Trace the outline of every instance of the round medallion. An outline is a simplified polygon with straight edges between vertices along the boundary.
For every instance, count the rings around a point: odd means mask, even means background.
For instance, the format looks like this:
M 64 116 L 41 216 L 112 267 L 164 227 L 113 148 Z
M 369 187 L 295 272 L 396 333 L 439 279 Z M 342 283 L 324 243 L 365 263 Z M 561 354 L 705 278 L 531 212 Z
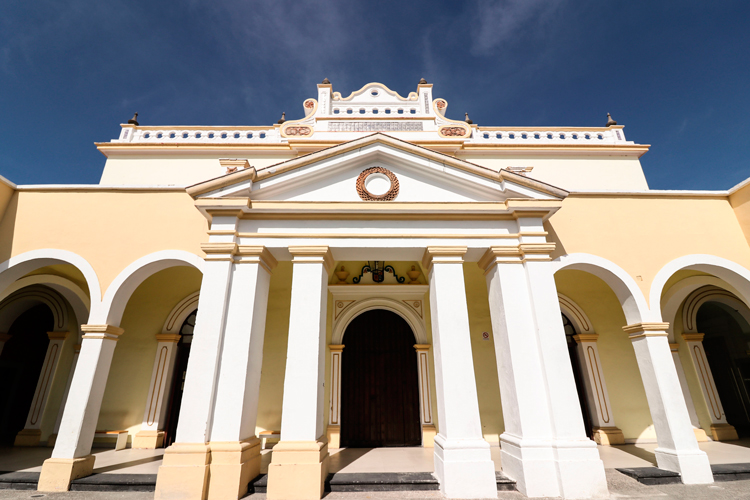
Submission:
M 356 189 L 361 199 L 365 201 L 389 201 L 393 200 L 398 196 L 399 190 L 399 183 L 397 177 L 389 170 L 383 167 L 372 167 L 363 171 L 359 176 L 356 183 Z

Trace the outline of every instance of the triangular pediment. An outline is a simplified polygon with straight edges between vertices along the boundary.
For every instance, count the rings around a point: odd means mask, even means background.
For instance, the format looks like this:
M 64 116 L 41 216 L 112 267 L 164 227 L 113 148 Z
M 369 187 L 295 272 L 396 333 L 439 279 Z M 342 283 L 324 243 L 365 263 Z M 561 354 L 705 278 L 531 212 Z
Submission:
M 493 202 L 517 199 L 559 200 L 568 194 L 564 190 L 506 171 L 499 172 L 381 134 L 369 136 L 258 170 L 248 169 L 223 176 L 191 187 L 187 191 L 196 198 L 248 197 L 253 200 L 317 202 L 348 202 L 389 201 L 427 203 L 464 202 Z

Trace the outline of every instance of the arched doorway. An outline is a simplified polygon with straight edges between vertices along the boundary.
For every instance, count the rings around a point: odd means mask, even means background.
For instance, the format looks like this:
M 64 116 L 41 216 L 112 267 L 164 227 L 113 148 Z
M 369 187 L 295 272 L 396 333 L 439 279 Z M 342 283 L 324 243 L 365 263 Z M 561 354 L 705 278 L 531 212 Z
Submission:
M 17 433 L 23 429 L 30 409 L 41 370 L 43 366 L 49 340 L 47 333 L 54 329 L 54 316 L 46 304 L 37 304 L 21 314 L 12 324 L 7 333 L 12 337 L 5 344 L 0 357 L 0 382 L 2 386 L 0 393 L 0 445 L 12 445 Z
M 704 334 L 703 346 L 726 417 L 726 421 L 734 427 L 740 437 L 750 437 L 750 354 L 750 325 L 736 310 L 724 303 L 710 301 L 701 305 L 696 315 L 696 324 L 698 331 Z
M 582 371 L 580 358 L 576 340 L 573 337 L 578 334 L 569 318 L 563 313 L 562 317 L 568 349 L 575 381 L 580 406 L 587 436 L 593 439 L 593 425 L 591 415 L 591 411 L 589 406 L 585 388 L 584 375 Z
M 172 385 L 169 396 L 169 403 L 167 409 L 167 417 L 165 423 L 165 434 L 163 444 L 164 448 L 170 446 L 175 440 L 184 386 L 185 378 L 197 314 L 197 309 L 186 318 L 181 327 L 180 332 L 181 338 L 177 345 L 177 350 Z
M 371 310 L 358 315 L 347 327 L 344 335 L 345 353 L 342 360 L 341 407 L 341 447 L 419 446 L 421 442 L 421 433 L 417 359 L 414 347 L 415 337 L 407 322 L 397 314 L 384 310 Z

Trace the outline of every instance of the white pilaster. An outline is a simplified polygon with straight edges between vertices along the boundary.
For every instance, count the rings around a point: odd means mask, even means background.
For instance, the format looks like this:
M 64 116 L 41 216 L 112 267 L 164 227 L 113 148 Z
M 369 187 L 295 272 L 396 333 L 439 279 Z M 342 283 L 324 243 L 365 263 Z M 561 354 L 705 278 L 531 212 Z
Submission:
M 674 343 L 669 344 L 683 395 L 693 428 L 694 433 L 698 442 L 704 442 L 708 440 L 706 432 L 701 428 L 699 418 L 697 414 L 692 396 L 689 388 L 684 370 L 679 353 L 679 344 Z
M 638 323 L 623 327 L 624 331 L 629 334 L 636 356 L 657 437 L 658 447 L 655 451 L 658 467 L 680 473 L 682 482 L 686 484 L 704 484 L 714 482 L 707 455 L 699 449 L 692 427 L 671 354 L 667 336 L 668 323 Z
M 583 374 L 584 383 L 589 406 L 594 409 L 591 416 L 594 429 L 594 438 L 597 443 L 605 445 L 618 444 L 624 444 L 624 436 L 621 430 L 617 428 L 609 399 L 607 387 L 597 346 L 598 334 L 593 333 L 575 335 L 574 339 L 577 344 L 578 356 Z
M 739 439 L 736 429 L 728 423 L 723 408 L 715 383 L 710 366 L 707 360 L 703 344 L 704 333 L 683 333 L 682 336 L 686 343 L 692 362 L 697 374 L 700 385 L 711 421 L 711 430 L 713 439 L 723 441 Z
M 423 267 L 429 271 L 430 302 L 436 383 L 437 405 L 440 428 L 434 439 L 435 474 L 440 482 L 440 489 L 448 498 L 495 498 L 497 494 L 494 464 L 491 459 L 489 445 L 483 438 L 481 427 L 473 362 L 463 268 L 463 257 L 467 251 L 467 247 L 428 247 L 423 258 Z
M 69 332 L 48 332 L 49 343 L 43 364 L 24 428 L 16 435 L 15 446 L 38 446 L 41 435 L 41 423 L 58 364 L 64 341 L 68 336 Z
M 68 374 L 66 385 L 60 405 L 57 414 L 56 420 L 53 428 L 53 432 L 49 437 L 47 443 L 47 447 L 54 447 L 60 427 L 64 410 L 70 391 L 70 389 L 80 353 L 81 345 L 77 343 L 74 347 L 74 353 L 71 365 Z
M 508 476 L 516 480 L 518 489 L 527 496 L 561 496 L 565 498 L 595 498 L 608 496 L 603 466 L 594 442 L 586 437 L 563 327 L 557 294 L 548 255 L 555 246 L 542 242 L 522 244 L 518 247 L 491 247 L 479 262 L 486 274 L 505 427 L 505 432 L 500 436 L 503 469 Z
M 223 241 L 204 243 L 202 249 L 206 255 L 199 302 L 201 307 L 197 317 L 187 369 L 176 435 L 176 442 L 165 450 L 163 463 L 158 472 L 155 499 L 188 498 L 204 498 L 208 488 L 210 453 L 209 443 L 220 362 L 229 290 L 231 283 L 234 257 L 237 247 L 233 236 L 219 236 Z M 236 228 L 236 216 L 221 217 L 214 215 L 211 228 L 224 232 Z
M 271 273 L 278 262 L 264 246 L 240 246 L 237 253 L 229 300 L 221 362 L 210 442 L 212 455 L 210 468 L 209 499 L 239 498 L 246 493 L 248 484 L 260 471 L 260 440 L 255 436 L 267 307 Z
M 293 271 L 287 355 L 282 409 L 281 440 L 274 448 L 268 474 L 268 499 L 318 498 L 322 496 L 328 461 L 328 446 L 324 436 L 324 386 L 326 323 L 328 294 L 327 285 L 329 273 L 335 263 L 327 246 L 294 246 L 288 248 L 292 255 Z
M 414 347 L 416 351 L 418 364 L 418 373 L 420 404 L 420 418 L 422 426 L 422 445 L 425 447 L 434 447 L 434 439 L 437 432 L 434 422 L 430 388 L 431 386 L 430 377 L 429 356 L 430 344 L 415 344 Z
M 176 346 L 181 336 L 177 334 L 162 334 L 155 334 L 157 346 L 153 369 L 145 406 L 144 414 L 141 428 L 134 438 L 132 448 L 154 449 L 162 446 L 166 413 L 166 406 L 174 372 L 174 362 L 177 350 Z
M 90 454 L 102 400 L 116 343 L 123 330 L 111 325 L 82 325 L 81 329 L 84 333 L 80 355 L 72 381 L 70 394 L 66 403 L 59 433 L 52 453 L 52 457 L 44 462 L 38 486 L 39 491 L 66 491 L 73 479 L 90 474 L 93 469 L 94 457 Z

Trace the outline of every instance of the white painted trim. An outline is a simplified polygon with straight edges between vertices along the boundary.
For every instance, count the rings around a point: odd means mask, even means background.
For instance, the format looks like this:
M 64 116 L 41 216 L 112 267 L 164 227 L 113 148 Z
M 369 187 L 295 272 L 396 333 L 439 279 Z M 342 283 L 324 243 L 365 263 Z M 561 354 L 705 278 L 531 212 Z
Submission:
M 68 307 L 67 303 L 61 295 L 54 290 L 38 285 L 30 287 L 25 287 L 7 296 L 0 305 L 0 331 L 7 332 L 10 327 L 17 318 L 32 307 L 41 303 L 45 304 L 49 309 L 53 316 L 53 331 L 60 332 L 68 330 Z
M 90 304 L 89 310 L 97 309 L 101 304 L 101 290 L 98 277 L 92 266 L 83 258 L 75 253 L 64 250 L 52 249 L 39 249 L 20 254 L 0 264 L 0 291 L 4 290 L 21 277 L 41 267 L 56 264 L 70 264 L 74 266 L 83 274 L 89 290 Z
M 565 295 L 558 292 L 558 298 L 561 310 L 572 323 L 576 331 L 576 333 L 591 334 L 595 333 L 592 323 L 581 307 L 574 301 Z
M 162 333 L 174 333 L 179 334 L 183 323 L 191 314 L 197 310 L 199 302 L 200 290 L 199 290 L 190 294 L 179 302 L 169 313 L 162 329 Z
M 736 263 L 723 258 L 705 254 L 693 254 L 678 258 L 665 265 L 656 275 L 651 286 L 649 296 L 652 317 L 651 321 L 661 321 L 661 300 L 664 287 L 671 276 L 679 270 L 694 270 L 704 272 L 718 277 L 734 288 L 735 293 L 746 305 L 750 303 L 750 271 Z
M 5 184 L 14 190 L 18 188 L 18 186 L 14 183 L 6 178 L 4 176 L 0 175 L 0 182 L 4 183 Z
M 102 307 L 98 310 L 92 311 L 90 323 L 95 324 L 107 324 L 119 327 L 127 303 L 135 289 L 146 279 L 157 272 L 174 266 L 191 266 L 203 272 L 204 260 L 193 253 L 180 250 L 164 250 L 147 255 L 133 262 L 120 273 L 110 285 L 102 301 Z
M 124 185 L 120 186 L 116 185 L 68 184 L 41 184 L 39 185 L 19 185 L 15 187 L 19 191 L 26 191 L 30 192 L 47 191 L 57 192 L 58 191 L 127 191 L 131 192 L 154 191 L 158 192 L 165 191 L 186 191 L 186 186 L 144 185 L 145 186 L 129 185 Z
M 559 257 L 553 261 L 553 274 L 565 269 L 585 271 L 598 277 L 607 283 L 616 295 L 623 309 L 628 324 L 633 324 L 645 321 L 660 321 L 660 314 L 658 319 L 649 319 L 653 316 L 641 291 L 631 276 L 619 266 L 608 260 L 598 256 L 582 253 L 576 253 Z
M 631 197 L 635 196 L 640 197 L 660 197 L 703 198 L 708 197 L 712 198 L 721 197 L 729 197 L 730 191 L 723 190 L 710 191 L 686 190 L 653 190 L 635 191 L 605 190 L 581 190 L 579 191 L 570 191 L 570 195 L 587 196 L 620 196 Z
M 720 286 L 707 286 L 701 287 L 695 290 L 686 298 L 684 302 L 682 318 L 684 331 L 698 333 L 697 324 L 697 315 L 699 310 L 702 305 L 708 302 L 718 302 L 726 305 L 737 311 L 750 326 L 750 311 L 747 306 L 732 292 L 719 285 Z

